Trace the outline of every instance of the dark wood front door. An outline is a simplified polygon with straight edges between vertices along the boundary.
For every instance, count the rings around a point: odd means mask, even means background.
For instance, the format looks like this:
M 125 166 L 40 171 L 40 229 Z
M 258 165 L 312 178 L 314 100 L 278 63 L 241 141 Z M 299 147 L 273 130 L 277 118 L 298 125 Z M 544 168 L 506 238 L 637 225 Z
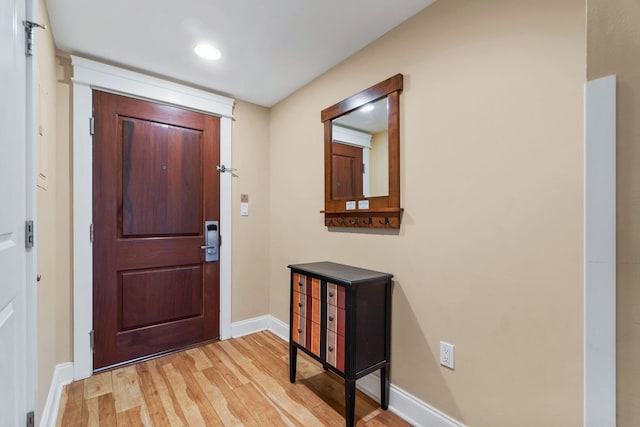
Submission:
M 97 91 L 93 92 L 95 132 L 93 142 L 93 219 L 94 223 L 93 290 L 94 370 L 219 337 L 219 265 L 218 261 L 204 262 L 205 221 L 219 221 L 219 174 L 215 168 L 219 161 L 219 119 L 212 116 Z
M 332 149 L 332 197 L 335 199 L 346 199 L 344 198 L 354 199 L 363 197 L 363 161 L 362 148 L 344 144 L 334 141 Z

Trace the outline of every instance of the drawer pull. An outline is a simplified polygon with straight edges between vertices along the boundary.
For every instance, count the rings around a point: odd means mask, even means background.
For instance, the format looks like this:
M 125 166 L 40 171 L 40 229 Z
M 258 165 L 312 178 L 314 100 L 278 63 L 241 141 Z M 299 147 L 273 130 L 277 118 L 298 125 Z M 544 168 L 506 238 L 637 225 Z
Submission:
M 333 352 L 334 348 L 331 344 L 328 348 L 328 350 L 329 352 Z
M 299 328 L 298 331 L 298 333 L 302 334 L 301 333 L 303 332 L 302 329 Z
M 301 287 L 304 285 L 302 281 L 301 280 L 298 284 L 300 288 Z
M 330 315 L 328 318 L 329 321 L 333 321 L 334 320 L 334 316 Z
M 333 297 L 334 296 L 334 292 L 330 291 L 329 290 L 329 294 L 328 292 L 329 297 Z
M 303 305 L 302 301 L 301 303 L 300 301 L 298 304 L 299 307 L 302 307 Z

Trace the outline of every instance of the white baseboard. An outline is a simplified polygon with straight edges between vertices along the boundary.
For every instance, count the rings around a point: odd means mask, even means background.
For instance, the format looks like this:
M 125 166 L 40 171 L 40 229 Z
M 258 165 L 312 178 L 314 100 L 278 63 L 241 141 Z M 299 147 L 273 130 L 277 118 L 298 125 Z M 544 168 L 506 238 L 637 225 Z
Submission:
M 269 326 L 269 319 L 271 316 L 266 315 L 232 323 L 231 328 L 231 338 L 237 338 L 246 335 L 262 331 L 267 330 Z
M 231 332 L 232 330 L 231 336 L 235 338 L 254 333 L 266 330 L 268 330 L 284 340 L 288 342 L 289 328 L 287 324 L 270 315 L 266 315 L 232 323 Z
M 287 342 L 289 341 L 289 325 L 272 316 L 268 316 L 270 317 L 269 324 L 269 331 L 273 333 L 282 339 Z
M 390 410 L 414 426 L 437 427 L 464 427 L 464 425 L 442 412 L 420 400 L 395 385 L 391 384 L 390 388 L 389 405 Z M 374 373 L 364 377 L 357 381 L 357 385 L 360 390 L 378 402 L 380 399 L 380 379 L 378 373 Z
M 465 427 L 463 424 L 429 405 L 391 383 L 389 401 L 389 409 L 400 417 L 414 426 L 429 427 Z M 238 337 L 266 330 L 268 330 L 287 342 L 289 338 L 289 325 L 270 315 L 266 315 L 232 324 L 232 337 Z M 374 399 L 380 401 L 380 380 L 378 375 L 372 374 L 357 381 L 357 385 L 360 390 Z
M 63 387 L 73 381 L 74 370 L 72 362 L 57 365 L 55 368 L 48 394 L 44 409 L 39 423 L 40 427 L 55 427 L 57 420 L 59 410 Z

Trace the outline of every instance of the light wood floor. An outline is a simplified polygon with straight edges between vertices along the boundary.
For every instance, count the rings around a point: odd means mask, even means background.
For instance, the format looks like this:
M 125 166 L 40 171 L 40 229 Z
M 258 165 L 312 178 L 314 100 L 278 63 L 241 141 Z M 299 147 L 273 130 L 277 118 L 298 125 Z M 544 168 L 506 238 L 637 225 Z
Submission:
M 340 378 L 322 369 L 321 365 L 298 351 L 297 383 L 289 383 L 288 364 L 288 344 L 269 332 L 261 332 L 249 336 L 206 345 L 95 375 L 85 380 L 72 383 L 64 388 L 57 425 L 65 427 L 80 426 L 344 426 L 344 383 Z M 390 411 L 382 411 L 378 404 L 358 391 L 356 402 L 356 420 L 358 426 L 405 426 L 409 425 Z

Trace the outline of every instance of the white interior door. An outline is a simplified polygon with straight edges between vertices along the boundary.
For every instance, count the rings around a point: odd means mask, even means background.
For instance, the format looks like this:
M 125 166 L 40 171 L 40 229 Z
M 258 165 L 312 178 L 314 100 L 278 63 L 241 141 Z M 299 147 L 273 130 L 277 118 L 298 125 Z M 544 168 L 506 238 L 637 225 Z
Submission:
M 27 254 L 25 249 L 26 189 L 27 140 L 26 135 L 26 58 L 24 52 L 24 38 L 25 0 L 0 0 L 0 427 L 13 427 L 25 424 L 27 408 L 27 367 L 26 269 Z

